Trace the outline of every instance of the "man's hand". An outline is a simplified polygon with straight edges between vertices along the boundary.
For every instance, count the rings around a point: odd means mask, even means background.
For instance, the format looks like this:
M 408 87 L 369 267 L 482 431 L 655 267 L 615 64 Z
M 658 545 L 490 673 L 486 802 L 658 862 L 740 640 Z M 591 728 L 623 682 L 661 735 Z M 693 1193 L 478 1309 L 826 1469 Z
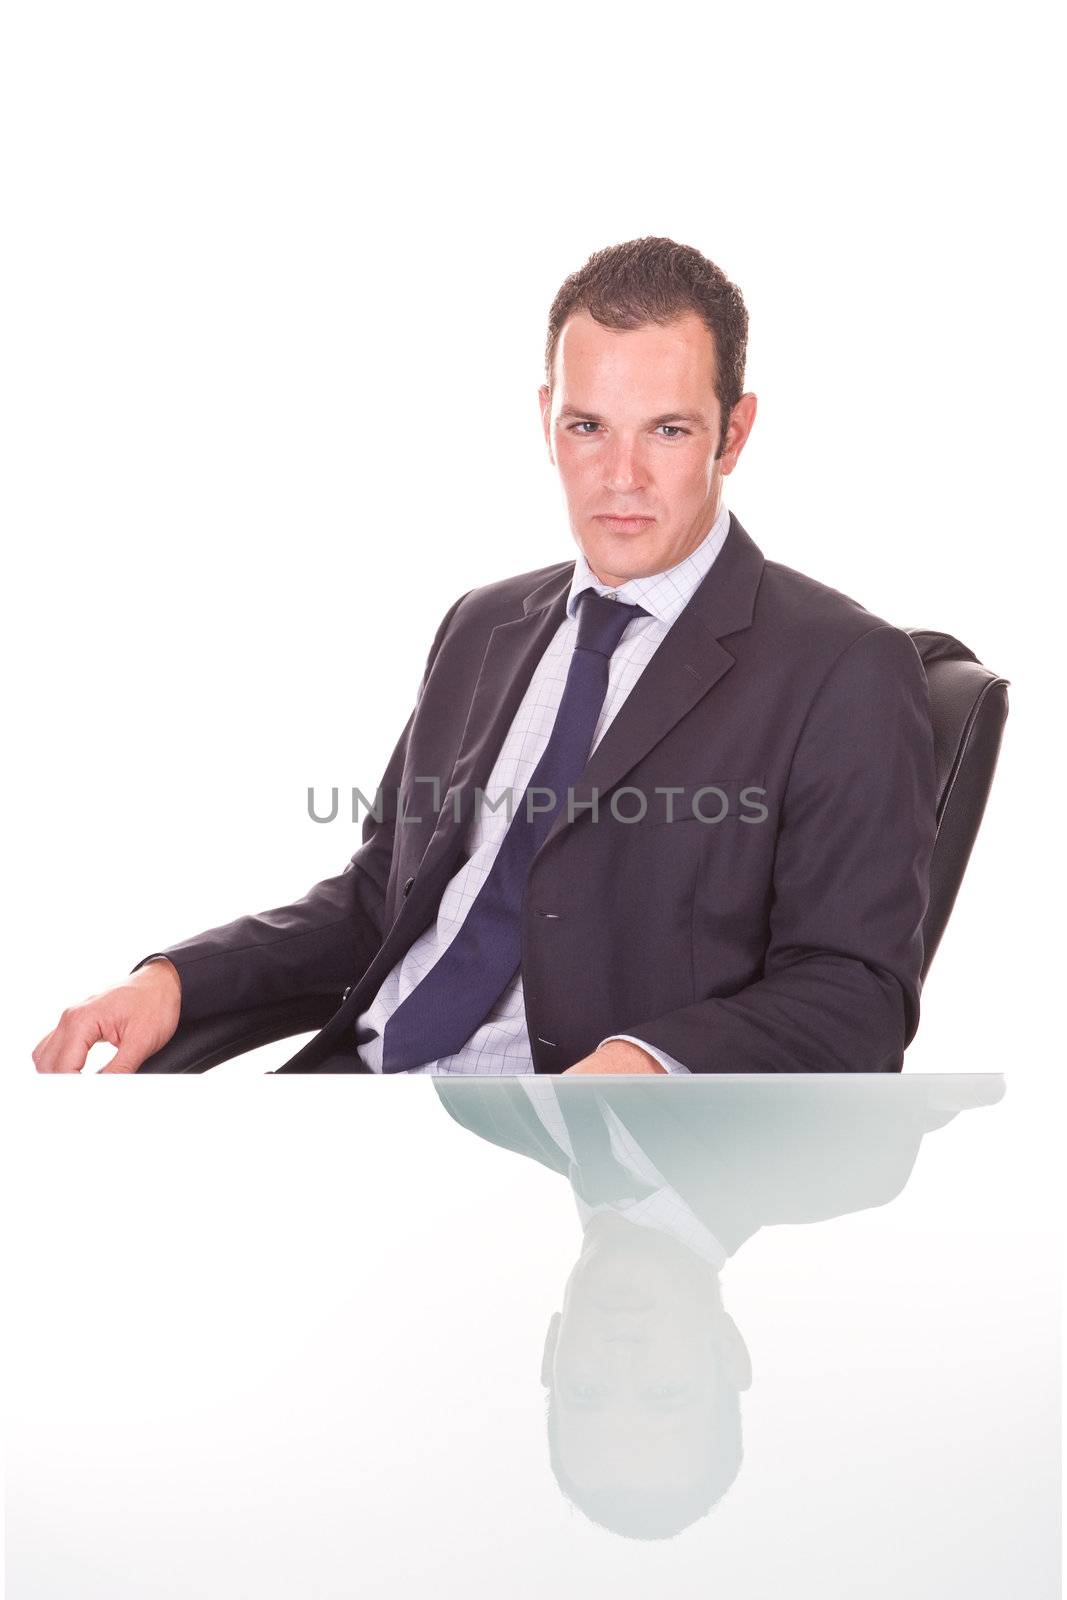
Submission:
M 165 1044 L 177 1029 L 181 1004 L 181 979 L 175 966 L 165 958 L 152 961 L 137 970 L 121 984 L 63 1012 L 55 1029 L 40 1041 L 32 1055 L 37 1070 L 42 1073 L 76 1073 L 82 1070 L 91 1046 L 101 1041 L 118 1046 L 116 1054 L 102 1072 L 135 1073 L 146 1059 Z
M 564 1074 L 641 1074 L 654 1073 L 665 1074 L 666 1069 L 649 1054 L 627 1040 L 609 1040 L 590 1055 L 584 1058 L 565 1070 Z

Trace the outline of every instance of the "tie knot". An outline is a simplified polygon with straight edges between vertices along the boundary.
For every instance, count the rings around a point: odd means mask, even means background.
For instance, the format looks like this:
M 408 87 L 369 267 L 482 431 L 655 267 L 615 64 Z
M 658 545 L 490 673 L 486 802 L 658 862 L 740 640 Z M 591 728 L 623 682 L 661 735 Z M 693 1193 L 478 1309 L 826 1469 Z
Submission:
M 617 646 L 628 623 L 636 617 L 650 614 L 641 606 L 602 596 L 591 588 L 584 591 L 579 598 L 579 628 L 576 648 L 586 648 L 610 657 Z

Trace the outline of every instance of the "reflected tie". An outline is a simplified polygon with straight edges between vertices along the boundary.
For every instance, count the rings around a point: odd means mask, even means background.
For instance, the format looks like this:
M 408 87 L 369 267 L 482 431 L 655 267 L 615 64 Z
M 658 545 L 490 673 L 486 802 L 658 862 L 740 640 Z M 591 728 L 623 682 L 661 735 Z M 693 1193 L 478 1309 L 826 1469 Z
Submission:
M 568 1085 L 559 1084 L 556 1090 L 557 1100 L 566 1123 L 574 1154 L 568 1173 L 573 1187 L 589 1206 L 612 1203 L 624 1199 L 640 1199 L 655 1192 L 653 1186 L 634 1176 L 615 1156 L 605 1115 L 605 1107 L 600 1095 L 593 1086 L 575 1082 L 573 1074 Z
M 519 968 L 521 960 L 520 905 L 531 862 L 587 762 L 608 685 L 609 660 L 631 619 L 648 613 L 640 606 L 623 603 L 587 589 L 580 597 L 578 637 L 570 661 L 565 686 L 547 746 L 530 779 L 528 789 L 550 790 L 551 796 L 534 796 L 536 805 L 552 799 L 552 805 L 528 818 L 526 792 L 517 800 L 511 822 L 491 868 L 460 929 L 437 962 L 388 1019 L 383 1034 L 382 1071 L 395 1073 L 458 1053 L 487 1016 Z

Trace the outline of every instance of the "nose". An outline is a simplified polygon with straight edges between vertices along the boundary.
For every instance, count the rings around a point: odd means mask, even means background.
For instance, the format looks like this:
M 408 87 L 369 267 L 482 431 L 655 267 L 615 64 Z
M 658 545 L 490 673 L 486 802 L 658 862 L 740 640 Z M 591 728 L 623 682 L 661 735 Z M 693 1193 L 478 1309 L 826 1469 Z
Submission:
M 619 494 L 630 493 L 642 487 L 642 471 L 636 438 L 616 433 L 610 443 L 605 464 L 605 487 L 609 492 Z
M 617 1377 L 640 1370 L 648 1356 L 648 1339 L 642 1332 L 636 1329 L 618 1330 L 604 1339 L 601 1349 L 601 1360 L 606 1371 L 612 1371 Z

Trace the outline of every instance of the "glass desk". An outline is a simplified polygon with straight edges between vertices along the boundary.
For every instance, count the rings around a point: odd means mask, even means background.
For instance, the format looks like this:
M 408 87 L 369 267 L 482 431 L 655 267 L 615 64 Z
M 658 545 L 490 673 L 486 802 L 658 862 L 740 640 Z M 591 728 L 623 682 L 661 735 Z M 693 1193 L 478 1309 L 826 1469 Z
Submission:
M 1039 1091 L 992 1076 L 461 1079 L 33 1079 L 8 1098 L 7 1277 L 15 1315 L 8 1323 L 8 1600 L 471 1596 L 731 1597 L 1055 1600 L 1059 1587 L 1058 1227 L 1051 1176 L 1060 1134 Z

